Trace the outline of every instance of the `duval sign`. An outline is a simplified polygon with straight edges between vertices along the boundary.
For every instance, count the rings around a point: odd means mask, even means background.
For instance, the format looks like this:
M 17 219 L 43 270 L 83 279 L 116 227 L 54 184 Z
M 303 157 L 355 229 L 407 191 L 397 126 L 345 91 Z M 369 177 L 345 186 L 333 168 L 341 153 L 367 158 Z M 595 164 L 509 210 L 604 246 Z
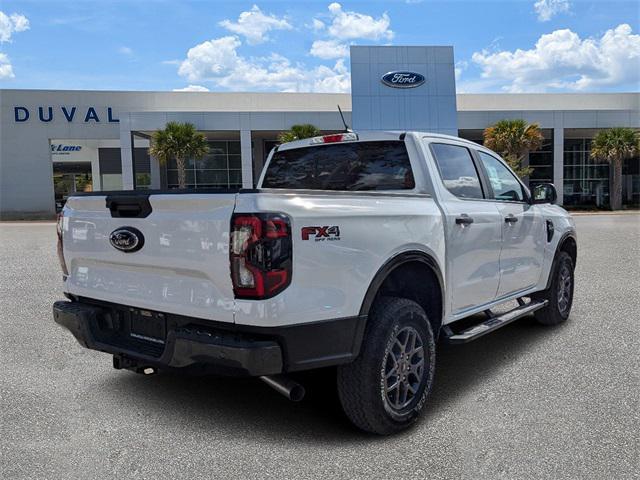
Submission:
M 14 106 L 14 119 L 16 123 L 21 123 L 26 122 L 31 118 L 37 119 L 41 122 L 46 123 L 52 122 L 56 118 L 61 118 L 70 123 L 76 121 L 86 123 L 118 123 L 119 119 L 114 117 L 113 111 L 112 107 L 98 108 L 92 106 L 80 108 L 76 106 L 62 106 L 58 107 L 48 106 L 42 106 L 30 108 L 23 106 Z
M 381 79 L 382 83 L 393 88 L 415 88 L 425 83 L 425 77 L 421 74 L 409 71 L 391 71 L 382 76 Z

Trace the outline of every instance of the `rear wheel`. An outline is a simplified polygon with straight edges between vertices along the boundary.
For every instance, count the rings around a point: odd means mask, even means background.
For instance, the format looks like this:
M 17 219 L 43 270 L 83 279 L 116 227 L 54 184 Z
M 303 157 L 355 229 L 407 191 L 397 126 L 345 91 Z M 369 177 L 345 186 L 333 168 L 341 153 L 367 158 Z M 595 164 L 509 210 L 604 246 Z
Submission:
M 359 357 L 352 363 L 338 367 L 337 381 L 339 397 L 345 413 L 355 425 L 365 431 L 386 435 L 403 430 L 417 420 L 432 386 L 435 368 L 435 344 L 433 332 L 425 312 L 416 302 L 402 298 L 386 297 L 377 301 L 371 313 Z
M 549 289 L 534 295 L 534 299 L 545 299 L 549 302 L 546 307 L 535 312 L 535 317 L 538 322 L 544 325 L 556 325 L 565 321 L 568 317 L 572 306 L 574 287 L 574 267 L 573 262 L 569 254 L 565 252 L 560 252 L 553 273 L 553 277 Z

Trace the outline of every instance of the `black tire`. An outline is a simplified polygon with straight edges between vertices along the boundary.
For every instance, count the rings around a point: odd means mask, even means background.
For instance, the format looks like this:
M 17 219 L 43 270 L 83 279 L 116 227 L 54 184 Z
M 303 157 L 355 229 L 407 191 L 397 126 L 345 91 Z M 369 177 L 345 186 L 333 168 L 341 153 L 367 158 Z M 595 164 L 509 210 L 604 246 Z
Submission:
M 574 284 L 574 265 L 572 259 L 568 253 L 560 251 L 552 274 L 553 276 L 549 289 L 533 295 L 533 299 L 546 299 L 549 303 L 546 307 L 535 312 L 534 316 L 539 323 L 545 325 L 557 325 L 565 321 L 569 316 L 573 300 Z
M 340 401 L 347 416 L 357 427 L 365 431 L 382 435 L 388 435 L 405 429 L 417 420 L 424 406 L 432 387 L 435 369 L 435 339 L 430 323 L 422 307 L 415 302 L 404 298 L 384 297 L 375 302 L 369 317 L 360 353 L 354 362 L 338 367 L 337 384 Z M 389 388 L 397 384 L 396 390 Z M 413 345 L 408 352 L 408 345 Z

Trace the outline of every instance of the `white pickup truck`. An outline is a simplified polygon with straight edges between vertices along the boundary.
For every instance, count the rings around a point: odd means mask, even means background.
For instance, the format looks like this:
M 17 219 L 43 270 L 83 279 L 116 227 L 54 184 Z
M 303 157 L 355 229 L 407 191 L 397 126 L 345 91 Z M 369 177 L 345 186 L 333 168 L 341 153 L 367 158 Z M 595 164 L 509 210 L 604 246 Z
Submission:
M 461 138 L 417 132 L 346 132 L 279 145 L 271 152 L 256 189 L 229 192 L 193 190 L 97 192 L 70 197 L 58 221 L 59 251 L 67 300 L 54 303 L 54 320 L 71 331 L 83 346 L 112 354 L 115 367 L 146 373 L 169 370 L 258 377 L 294 401 L 304 396 L 304 389 L 289 373 L 324 367 L 337 367 L 337 388 L 345 413 L 358 428 L 385 435 L 401 430 L 416 420 L 425 406 L 434 378 L 437 342 L 466 343 L 532 312 L 542 325 L 555 325 L 567 319 L 572 303 L 577 246 L 573 218 L 555 204 L 555 187 L 546 183 L 530 192 L 494 152 Z

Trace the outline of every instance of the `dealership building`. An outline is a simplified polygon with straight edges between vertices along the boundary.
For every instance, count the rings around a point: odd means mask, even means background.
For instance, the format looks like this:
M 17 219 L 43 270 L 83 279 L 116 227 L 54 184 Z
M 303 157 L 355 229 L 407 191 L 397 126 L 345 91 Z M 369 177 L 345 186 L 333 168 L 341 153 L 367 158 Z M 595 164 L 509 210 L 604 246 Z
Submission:
M 191 188 L 245 188 L 254 186 L 269 152 L 277 143 L 278 134 L 295 124 L 310 123 L 327 133 L 344 129 L 337 107 L 341 106 L 347 123 L 357 130 L 416 130 L 451 134 L 482 143 L 482 130 L 501 119 L 522 119 L 540 126 L 546 142 L 525 160 L 533 170 L 528 183 L 553 182 L 558 188 L 559 202 L 567 206 L 604 207 L 609 203 L 610 167 L 589 158 L 590 142 L 599 130 L 621 126 L 640 129 L 640 93 L 574 94 L 456 94 L 453 47 L 351 47 L 351 94 L 295 93 L 147 92 L 36 90 L 0 90 L 0 219 L 52 217 L 68 195 L 77 191 L 177 188 L 176 163 L 161 164 L 148 155 L 149 137 L 169 121 L 190 122 L 208 138 L 211 147 L 208 156 L 188 163 L 187 182 Z M 640 206 L 640 158 L 626 161 L 623 167 L 623 206 Z

